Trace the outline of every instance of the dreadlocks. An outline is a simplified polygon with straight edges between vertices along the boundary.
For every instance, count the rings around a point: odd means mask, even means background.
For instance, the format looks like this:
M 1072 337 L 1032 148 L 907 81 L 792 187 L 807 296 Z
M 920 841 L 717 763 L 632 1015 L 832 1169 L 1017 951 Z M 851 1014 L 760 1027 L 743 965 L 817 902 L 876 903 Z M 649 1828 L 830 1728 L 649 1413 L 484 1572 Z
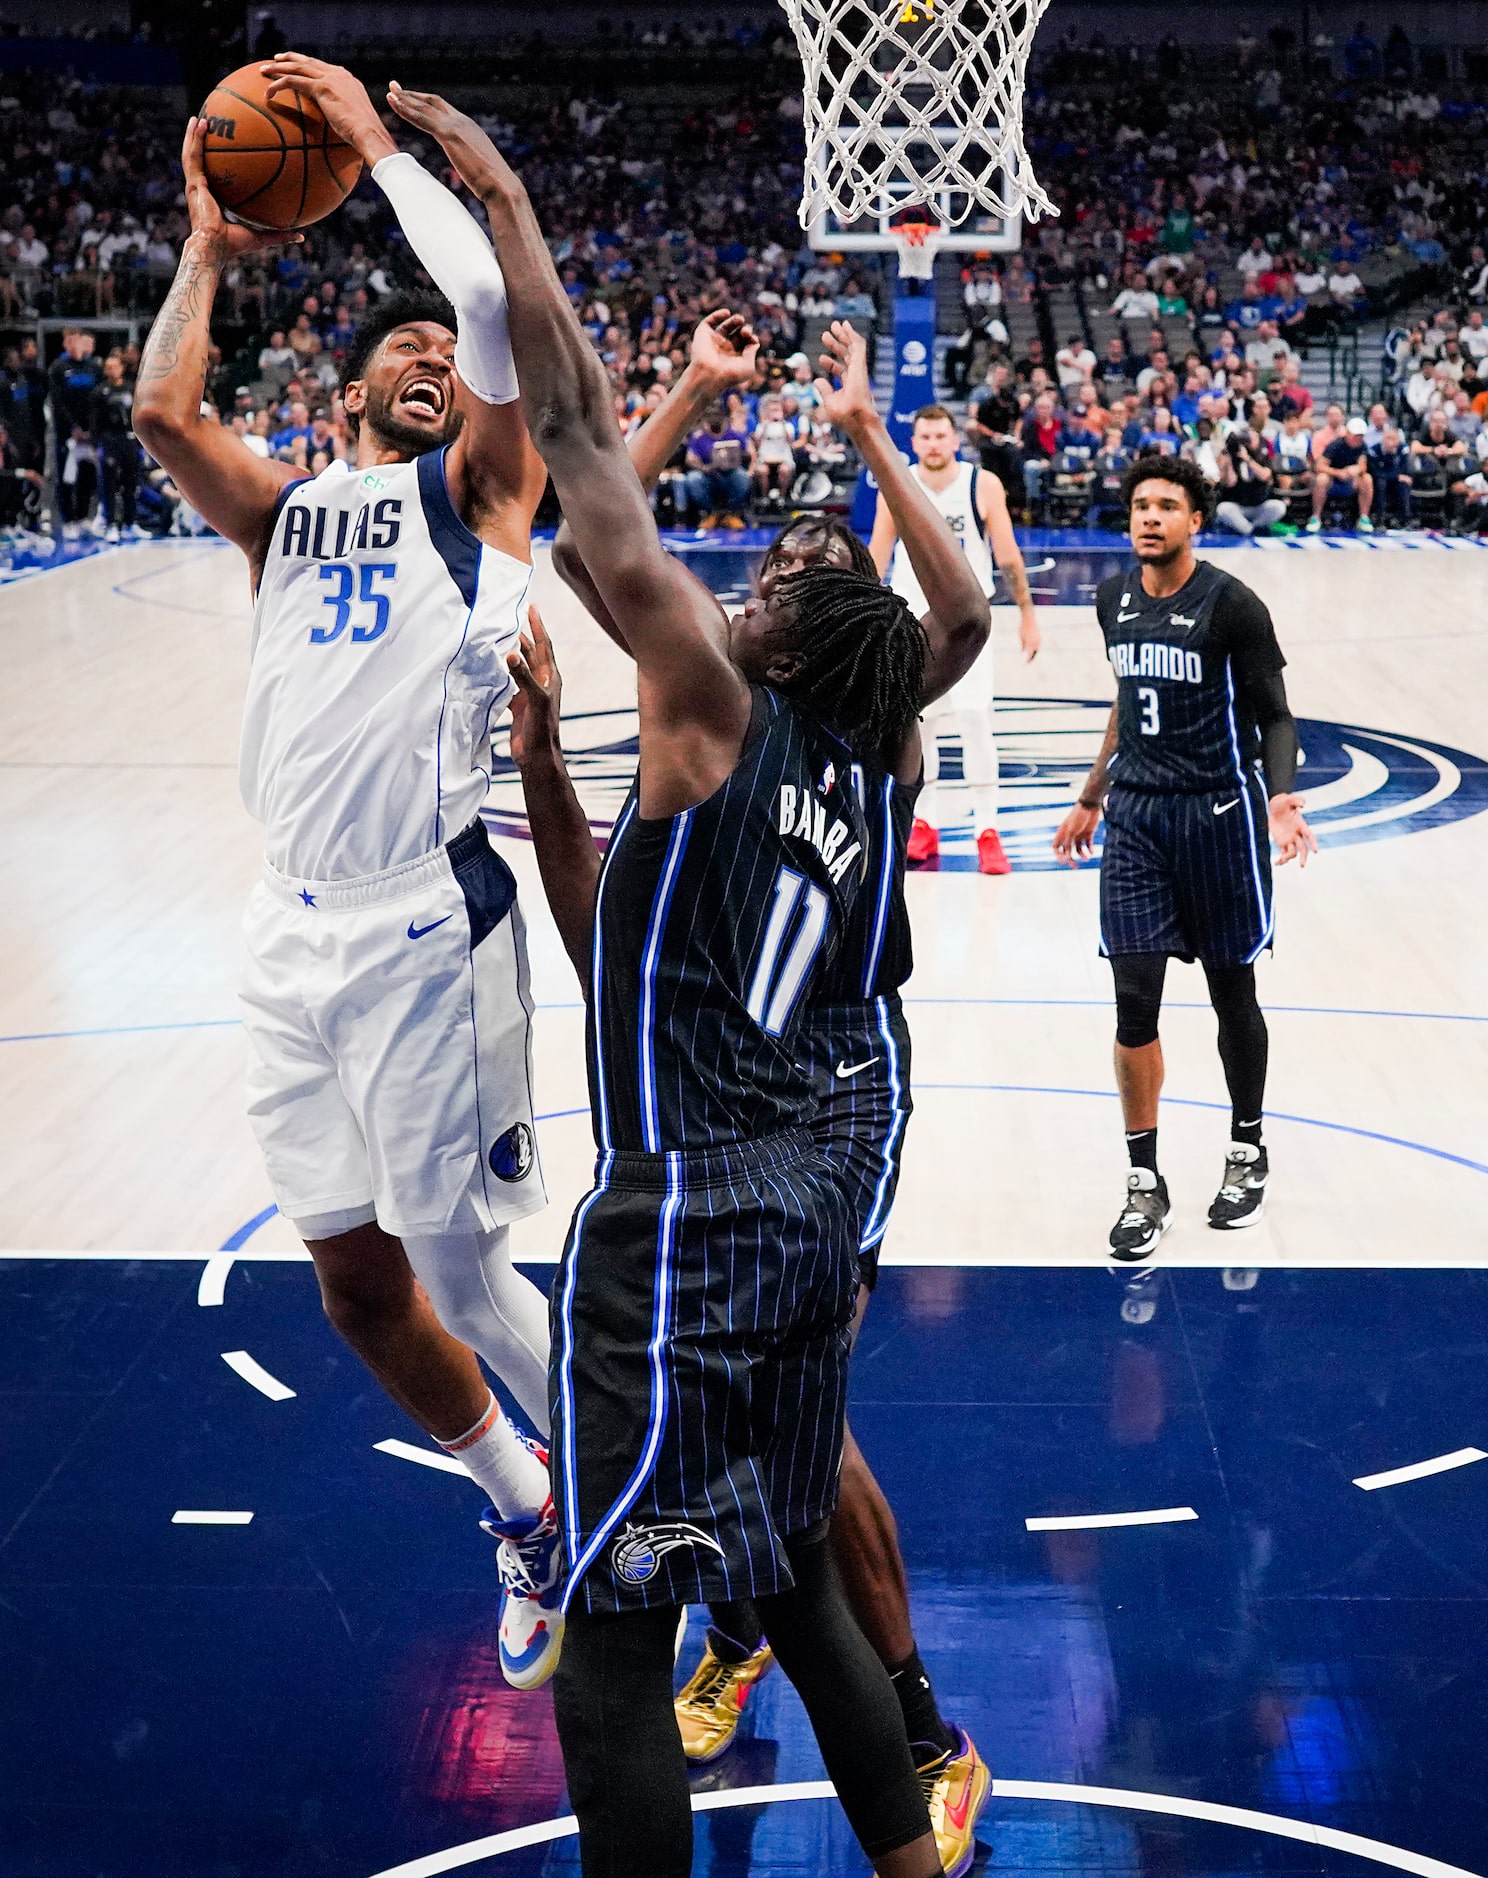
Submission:
M 892 764 L 918 714 L 928 646 L 924 630 L 905 601 L 868 574 L 816 564 L 789 575 L 780 590 L 789 601 L 787 620 L 771 635 L 772 648 L 794 655 L 794 669 L 778 689 L 817 715 L 852 744 L 879 754 Z

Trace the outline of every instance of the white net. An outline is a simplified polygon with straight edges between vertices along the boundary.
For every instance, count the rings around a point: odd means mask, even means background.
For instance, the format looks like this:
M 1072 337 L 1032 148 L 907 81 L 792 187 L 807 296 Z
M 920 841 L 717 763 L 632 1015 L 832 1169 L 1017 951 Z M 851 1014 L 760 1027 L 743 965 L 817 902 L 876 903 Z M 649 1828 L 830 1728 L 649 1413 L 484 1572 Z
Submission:
M 953 227 L 977 209 L 1006 217 L 1058 213 L 1034 177 L 1023 145 L 1022 104 L 1027 61 L 1034 34 L 1050 0 L 780 0 L 791 22 L 805 69 L 806 184 L 799 217 L 804 228 L 825 212 L 848 224 L 896 205 L 932 204 Z

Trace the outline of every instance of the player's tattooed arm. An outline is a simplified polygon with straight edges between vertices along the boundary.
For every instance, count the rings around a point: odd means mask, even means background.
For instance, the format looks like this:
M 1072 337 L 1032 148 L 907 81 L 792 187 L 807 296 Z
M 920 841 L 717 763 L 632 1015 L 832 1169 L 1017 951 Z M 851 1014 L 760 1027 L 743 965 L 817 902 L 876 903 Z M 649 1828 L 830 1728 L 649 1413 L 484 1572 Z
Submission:
M 595 904 L 600 862 L 589 824 L 574 788 L 561 748 L 561 677 L 546 630 L 535 606 L 528 609 L 529 633 L 507 660 L 517 686 L 511 702 L 511 755 L 521 778 L 534 848 L 545 893 L 564 945 L 586 994 L 590 976 Z
M 847 321 L 837 320 L 823 335 L 822 375 L 814 385 L 824 417 L 851 438 L 879 485 L 879 514 L 870 548 L 882 573 L 895 537 L 901 542 L 931 610 L 922 621 L 928 640 L 922 706 L 943 694 L 968 670 L 986 643 L 990 627 L 989 602 L 955 536 L 895 447 L 878 411 L 868 375 L 866 342 Z
M 977 481 L 977 504 L 995 563 L 1019 612 L 1019 640 L 1026 660 L 1030 662 L 1036 657 L 1042 642 L 1042 634 L 1028 581 L 1025 564 L 1013 528 L 1002 483 L 995 475 L 983 474 Z
M 135 389 L 132 421 L 140 441 L 212 527 L 242 548 L 256 564 L 280 490 L 294 475 L 285 465 L 260 459 L 245 449 L 239 439 L 201 411 L 209 358 L 211 310 L 221 272 L 233 259 L 300 237 L 264 234 L 227 221 L 208 188 L 202 161 L 205 125 L 195 118 L 189 122 L 181 155 L 191 227 L 174 283 L 147 336 Z
M 702 420 L 710 406 L 730 390 L 753 382 L 757 369 L 758 338 L 742 316 L 721 309 L 709 314 L 694 332 L 689 363 L 659 408 L 645 420 L 627 444 L 631 460 L 646 492 L 653 490 L 670 460 Z M 560 525 L 552 549 L 553 566 L 605 632 L 624 652 L 630 649 L 576 550 L 566 518 Z
M 1118 706 L 1114 701 L 1099 752 L 1075 806 L 1065 816 L 1054 836 L 1052 846 L 1059 860 L 1072 868 L 1093 856 L 1093 838 L 1101 818 L 1103 801 L 1108 784 L 1109 765 L 1118 743 Z

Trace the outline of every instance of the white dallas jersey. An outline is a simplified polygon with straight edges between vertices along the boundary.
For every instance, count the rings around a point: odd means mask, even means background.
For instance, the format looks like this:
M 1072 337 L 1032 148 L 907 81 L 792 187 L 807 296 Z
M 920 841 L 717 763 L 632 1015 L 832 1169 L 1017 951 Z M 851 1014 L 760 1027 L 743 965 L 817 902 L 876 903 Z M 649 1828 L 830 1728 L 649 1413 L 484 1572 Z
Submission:
M 482 543 L 457 515 L 446 487 L 443 450 L 407 463 L 354 472 L 338 462 L 281 495 L 257 596 L 240 762 L 242 800 L 265 828 L 265 858 L 284 875 L 313 880 L 344 880 L 381 872 L 439 848 L 473 819 L 488 790 L 491 723 L 514 689 L 505 658 L 515 646 L 532 567 Z
M 954 479 L 942 490 L 928 488 L 917 463 L 912 471 L 931 502 L 944 517 L 960 543 L 984 592 L 991 596 L 995 572 L 983 525 L 976 508 L 978 465 L 958 461 Z M 896 546 L 889 574 L 890 589 L 905 599 L 919 618 L 930 608 L 901 543 Z

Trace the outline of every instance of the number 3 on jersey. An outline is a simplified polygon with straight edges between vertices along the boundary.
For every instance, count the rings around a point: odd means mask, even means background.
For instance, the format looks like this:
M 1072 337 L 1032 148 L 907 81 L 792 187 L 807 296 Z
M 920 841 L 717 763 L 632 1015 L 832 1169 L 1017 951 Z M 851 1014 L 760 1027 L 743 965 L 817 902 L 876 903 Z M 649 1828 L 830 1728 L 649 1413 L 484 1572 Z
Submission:
M 797 1001 L 807 975 L 825 938 L 830 911 L 829 896 L 794 870 L 783 866 L 777 875 L 772 906 L 746 1002 L 749 1015 L 771 1035 L 780 1035 Z M 804 890 L 804 909 L 793 941 L 782 965 L 780 958 L 790 921 Z
M 1160 732 L 1159 694 L 1153 686 L 1138 687 L 1137 696 L 1141 704 L 1140 733 L 1146 736 L 1157 736 Z
M 371 618 L 352 627 L 351 642 L 370 642 L 382 636 L 389 624 L 390 596 L 377 588 L 379 580 L 391 582 L 397 576 L 396 564 L 361 564 L 359 569 L 345 563 L 335 562 L 320 566 L 319 579 L 333 590 L 323 595 L 323 605 L 333 613 L 332 623 L 311 628 L 310 644 L 327 644 L 341 636 L 351 619 L 353 599 L 362 606 L 371 608 Z

